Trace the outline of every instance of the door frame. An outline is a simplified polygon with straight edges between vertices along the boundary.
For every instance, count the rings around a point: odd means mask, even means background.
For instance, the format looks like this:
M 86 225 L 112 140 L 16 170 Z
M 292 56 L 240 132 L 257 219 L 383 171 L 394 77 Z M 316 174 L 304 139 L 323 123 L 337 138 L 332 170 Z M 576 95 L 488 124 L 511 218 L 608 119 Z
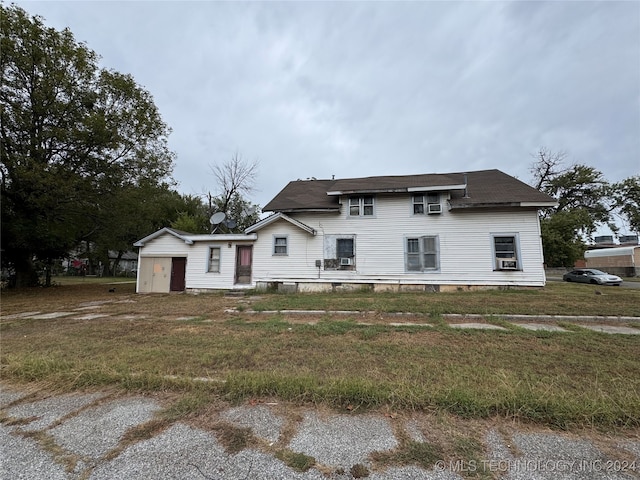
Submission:
M 171 257 L 171 269 L 170 288 L 170 292 L 177 292 L 184 291 L 186 286 L 186 269 L 187 257 Z M 176 265 L 178 265 L 179 269 L 176 269 Z
M 235 272 L 234 275 L 234 284 L 239 284 L 244 285 L 251 284 L 252 274 L 253 252 L 253 245 L 237 245 L 236 250 Z M 242 257 L 242 251 L 247 250 L 250 252 L 250 261 L 248 267 L 248 274 L 241 274 L 240 270 Z M 248 277 L 248 281 L 240 281 L 240 277 Z

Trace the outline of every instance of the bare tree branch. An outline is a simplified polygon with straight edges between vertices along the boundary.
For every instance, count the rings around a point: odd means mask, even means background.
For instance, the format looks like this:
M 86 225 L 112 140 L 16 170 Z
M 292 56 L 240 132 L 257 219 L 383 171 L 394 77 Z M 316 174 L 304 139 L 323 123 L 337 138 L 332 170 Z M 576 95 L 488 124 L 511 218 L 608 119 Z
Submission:
M 568 171 L 568 168 L 563 168 L 563 165 L 568 155 L 565 151 L 553 152 L 549 149 L 545 147 L 541 147 L 535 155 L 531 155 L 537 160 L 530 169 L 531 174 L 533 175 L 534 187 L 538 190 L 548 193 L 546 190 L 550 180 Z
M 254 191 L 257 177 L 258 161 L 251 162 L 242 158 L 237 151 L 228 162 L 221 164 L 210 165 L 211 170 L 218 183 L 218 185 L 221 191 L 220 195 L 224 211 L 226 212 L 234 195 L 246 196 L 250 194 Z

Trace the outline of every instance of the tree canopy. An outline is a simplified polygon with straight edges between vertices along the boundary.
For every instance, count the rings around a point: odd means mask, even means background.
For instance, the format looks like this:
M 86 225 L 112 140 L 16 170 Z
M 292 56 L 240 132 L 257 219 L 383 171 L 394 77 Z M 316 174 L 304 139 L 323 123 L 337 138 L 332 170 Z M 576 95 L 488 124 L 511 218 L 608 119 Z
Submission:
M 633 231 L 640 232 L 640 175 L 636 175 L 623 180 L 622 182 L 618 183 L 613 186 L 613 198 L 617 209 L 622 220 Z
M 622 219 L 632 230 L 639 231 L 640 208 L 640 177 L 631 177 L 617 184 L 611 184 L 605 178 L 603 173 L 592 167 L 580 164 L 566 165 L 567 154 L 563 152 L 553 152 L 544 148 L 539 150 L 531 170 L 533 177 L 532 185 L 555 198 L 559 204 L 555 207 L 543 210 L 541 214 L 541 230 L 546 263 L 550 266 L 572 266 L 577 259 L 582 258 L 587 242 L 598 229 L 605 226 L 617 233 L 619 229 L 618 220 Z
M 0 153 L 2 160 L 0 171 L 3 263 L 9 263 L 16 269 L 17 285 L 28 285 L 34 282 L 33 258 L 46 262 L 63 255 L 80 241 L 115 235 L 119 222 L 125 223 L 122 206 L 128 202 L 153 202 L 157 195 L 166 195 L 171 179 L 174 155 L 168 147 L 167 138 L 171 130 L 163 121 L 150 93 L 138 85 L 131 76 L 99 67 L 97 54 L 75 39 L 68 29 L 61 31 L 46 27 L 40 17 L 31 17 L 20 7 L 0 5 Z M 130 242 L 126 234 L 120 240 Z

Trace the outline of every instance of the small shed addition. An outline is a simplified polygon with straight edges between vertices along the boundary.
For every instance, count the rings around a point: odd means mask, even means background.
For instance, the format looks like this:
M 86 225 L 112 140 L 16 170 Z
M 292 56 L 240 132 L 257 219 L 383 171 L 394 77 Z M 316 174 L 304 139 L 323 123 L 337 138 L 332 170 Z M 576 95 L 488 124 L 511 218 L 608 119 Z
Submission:
M 136 291 L 140 293 L 162 293 L 213 289 L 252 288 L 254 284 L 252 271 L 253 255 L 253 244 L 258 236 L 241 234 L 193 234 L 169 228 L 164 228 L 138 241 L 133 245 L 139 248 L 138 274 Z

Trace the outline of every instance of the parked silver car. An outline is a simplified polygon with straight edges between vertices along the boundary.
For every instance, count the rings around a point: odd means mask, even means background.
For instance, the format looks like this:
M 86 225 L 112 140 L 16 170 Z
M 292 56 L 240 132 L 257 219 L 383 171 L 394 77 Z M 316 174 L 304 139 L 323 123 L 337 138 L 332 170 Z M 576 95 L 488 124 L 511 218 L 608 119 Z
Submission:
M 576 269 L 563 275 L 563 280 L 569 282 L 577 282 L 601 285 L 610 285 L 619 286 L 623 283 L 620 277 L 606 273 L 596 269 Z

